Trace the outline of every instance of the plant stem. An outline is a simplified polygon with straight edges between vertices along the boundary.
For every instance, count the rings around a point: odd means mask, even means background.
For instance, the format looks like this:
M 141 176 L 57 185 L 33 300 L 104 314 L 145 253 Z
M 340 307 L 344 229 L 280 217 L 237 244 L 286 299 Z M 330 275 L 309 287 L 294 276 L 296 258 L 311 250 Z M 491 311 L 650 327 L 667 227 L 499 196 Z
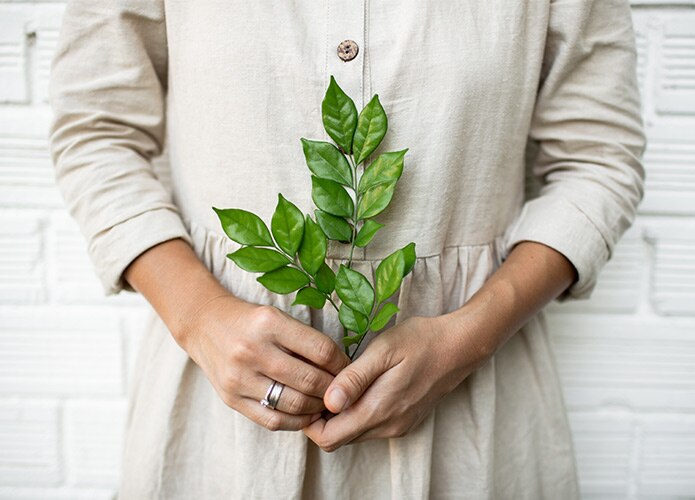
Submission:
M 352 229 L 353 229 L 351 241 L 351 246 L 349 258 L 346 267 L 351 268 L 356 239 L 357 229 L 357 212 L 360 199 L 357 186 L 358 185 L 357 178 L 357 166 L 352 155 L 348 155 L 347 157 L 352 166 L 353 172 L 353 184 L 352 188 L 355 194 L 355 198 L 352 221 Z
M 316 285 L 314 278 L 307 272 L 302 268 L 300 262 L 297 262 L 296 256 L 292 256 L 288 254 L 283 250 L 277 246 L 274 247 L 290 259 L 293 261 L 288 265 L 294 268 L 305 274 L 309 279 L 312 284 Z M 319 290 L 326 298 L 331 304 L 337 312 L 340 311 L 338 307 L 332 299 L 330 294 L 324 293 Z M 316 289 L 318 290 L 318 286 Z

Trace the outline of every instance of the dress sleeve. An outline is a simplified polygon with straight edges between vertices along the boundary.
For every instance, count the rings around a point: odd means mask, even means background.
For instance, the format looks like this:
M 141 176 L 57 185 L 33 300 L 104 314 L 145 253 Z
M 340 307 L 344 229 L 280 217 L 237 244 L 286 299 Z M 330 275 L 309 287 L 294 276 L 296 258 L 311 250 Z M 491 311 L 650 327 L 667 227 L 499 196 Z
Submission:
M 525 202 L 519 214 L 505 232 L 503 245 L 506 256 L 517 243 L 526 240 L 542 243 L 562 253 L 576 268 L 579 278 L 556 300 L 587 299 L 595 287 L 598 273 L 610 258 L 617 242 L 634 221 L 638 205 L 643 198 L 645 173 L 642 161 L 646 140 L 641 114 L 641 101 L 636 73 L 636 46 L 629 0 L 551 0 L 549 22 L 538 94 L 528 136 L 539 145 L 531 164 L 532 174 L 540 185 L 538 196 Z
M 70 0 L 67 4 L 51 66 L 49 97 L 52 115 L 49 131 L 49 146 L 57 184 L 69 212 L 76 221 L 87 242 L 87 251 L 106 295 L 114 295 L 123 290 L 134 291 L 122 275 L 127 265 L 147 249 L 166 240 L 181 238 L 191 244 L 191 238 L 167 189 L 154 174 L 151 159 L 162 152 L 165 133 L 165 99 L 167 72 L 167 44 L 164 8 L 161 1 L 121 0 L 100 1 L 86 0 Z

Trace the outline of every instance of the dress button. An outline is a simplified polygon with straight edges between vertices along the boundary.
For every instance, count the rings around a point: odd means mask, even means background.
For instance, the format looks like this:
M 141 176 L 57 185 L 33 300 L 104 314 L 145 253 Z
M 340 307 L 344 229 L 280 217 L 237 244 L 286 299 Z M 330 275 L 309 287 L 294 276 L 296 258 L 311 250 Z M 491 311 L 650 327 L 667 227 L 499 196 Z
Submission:
M 358 53 L 359 48 L 355 41 L 347 39 L 339 44 L 337 48 L 337 54 L 342 60 L 346 62 L 351 60 L 355 58 Z

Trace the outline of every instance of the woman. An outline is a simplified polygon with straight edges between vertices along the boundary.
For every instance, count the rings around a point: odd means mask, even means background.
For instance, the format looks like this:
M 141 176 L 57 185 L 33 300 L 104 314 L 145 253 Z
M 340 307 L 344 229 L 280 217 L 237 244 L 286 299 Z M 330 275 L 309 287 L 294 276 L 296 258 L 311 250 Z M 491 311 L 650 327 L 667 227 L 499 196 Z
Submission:
M 571 435 L 541 307 L 550 301 L 584 299 L 592 293 L 598 273 L 634 217 L 643 193 L 645 144 L 635 72 L 636 54 L 628 0 L 420 2 L 416 1 L 296 2 L 191 2 L 120 0 L 106 3 L 77 0 L 68 3 L 52 70 L 50 97 L 54 112 L 50 146 L 60 188 L 89 245 L 89 252 L 107 295 L 136 290 L 147 298 L 154 311 L 140 351 L 132 385 L 120 498 L 577 498 L 578 491 Z M 309 176 L 299 138 L 330 141 L 322 127 L 320 105 L 331 75 L 361 109 L 377 93 L 388 115 L 389 131 L 376 153 L 410 148 L 392 205 L 377 219 L 386 225 L 366 249 L 357 249 L 352 265 L 368 276 L 389 252 L 414 240 L 419 258 L 394 299 L 401 310 L 389 328 L 370 340 L 352 365 L 337 345 L 343 331 L 330 307 L 322 311 L 291 305 L 293 295 L 273 295 L 224 256 L 239 247 L 223 234 L 211 206 L 244 208 L 269 220 L 280 192 L 306 213 L 312 213 Z M 170 151 L 172 195 L 152 172 L 150 159 L 161 151 L 166 139 Z M 525 152 L 528 139 L 539 147 L 529 166 L 542 188 L 537 197 L 524 199 Z M 346 246 L 330 242 L 327 262 L 335 269 L 346 256 Z M 260 404 L 275 381 L 285 385 L 276 405 Z M 338 415 L 328 420 L 320 416 L 325 408 Z

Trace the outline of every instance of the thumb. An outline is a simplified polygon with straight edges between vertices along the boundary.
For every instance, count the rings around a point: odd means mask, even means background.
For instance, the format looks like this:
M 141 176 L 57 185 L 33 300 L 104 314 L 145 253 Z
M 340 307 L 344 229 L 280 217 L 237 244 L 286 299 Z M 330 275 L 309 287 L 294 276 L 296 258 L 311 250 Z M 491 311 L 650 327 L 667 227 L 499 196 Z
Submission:
M 333 413 L 338 413 L 346 409 L 364 393 L 374 380 L 387 370 L 388 358 L 376 349 L 367 349 L 360 357 L 338 373 L 326 391 L 324 398 L 324 403 L 327 409 Z

